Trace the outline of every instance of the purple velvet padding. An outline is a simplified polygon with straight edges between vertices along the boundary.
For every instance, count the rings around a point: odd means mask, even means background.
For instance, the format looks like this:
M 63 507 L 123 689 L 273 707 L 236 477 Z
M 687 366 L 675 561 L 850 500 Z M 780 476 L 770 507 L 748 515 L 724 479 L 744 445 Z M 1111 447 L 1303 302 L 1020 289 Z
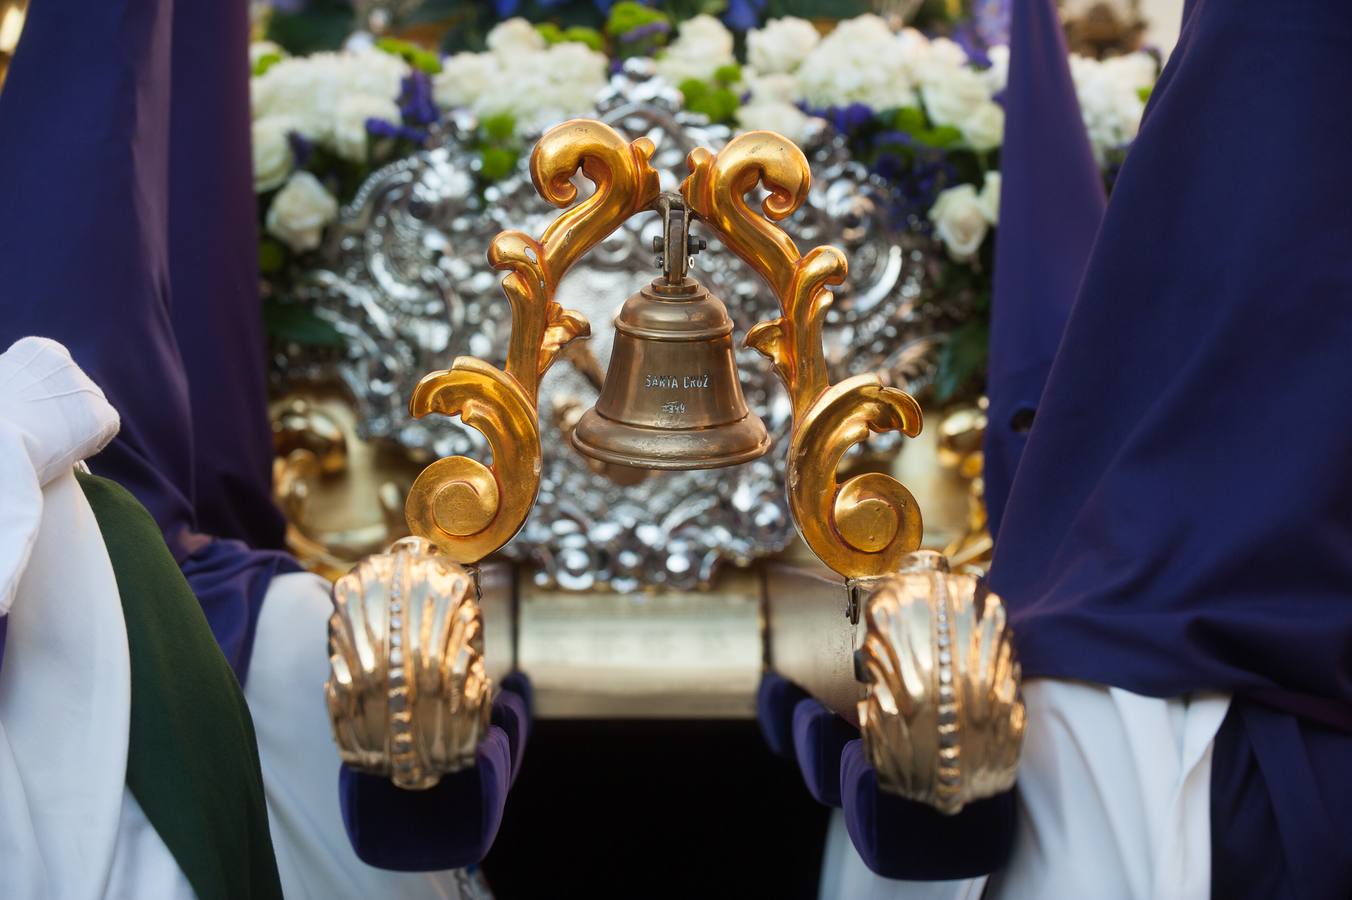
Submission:
M 809 696 L 794 683 L 771 671 L 765 671 L 762 676 L 757 693 L 757 720 L 765 742 L 773 753 L 786 759 L 794 759 L 793 720 L 796 705 Z
M 831 806 L 841 806 L 840 783 L 841 752 L 847 743 L 858 737 L 858 730 L 815 699 L 810 698 L 797 703 L 793 716 L 793 741 L 796 757 L 809 793 L 820 803 Z
M 861 739 L 848 742 L 841 755 L 839 788 L 848 832 L 856 850 L 870 870 L 886 878 L 922 881 L 962 879 L 986 875 L 1005 865 L 1010 856 L 1016 824 L 1016 804 L 1013 790 L 967 805 L 958 815 L 945 815 L 925 804 L 885 792 L 879 789 L 876 771 L 867 763 Z
M 528 721 L 533 721 L 534 701 L 533 686 L 528 676 L 520 670 L 514 670 L 502 678 L 500 686 L 502 690 L 513 692 L 523 700 Z
M 502 729 L 508 738 L 511 764 L 510 771 L 510 782 L 514 785 L 528 741 L 531 723 L 525 700 L 519 694 L 503 688 L 495 699 L 492 708 L 492 724 Z
M 510 784 L 512 766 L 510 741 L 505 730 L 493 725 L 479 748 L 475 767 L 443 778 L 436 786 L 423 792 L 398 789 L 387 778 L 355 772 L 342 766 L 339 789 L 344 822 L 352 845 L 358 857 L 369 865 L 395 871 L 432 871 L 459 868 L 481 861 L 492 845 L 500 825 Z

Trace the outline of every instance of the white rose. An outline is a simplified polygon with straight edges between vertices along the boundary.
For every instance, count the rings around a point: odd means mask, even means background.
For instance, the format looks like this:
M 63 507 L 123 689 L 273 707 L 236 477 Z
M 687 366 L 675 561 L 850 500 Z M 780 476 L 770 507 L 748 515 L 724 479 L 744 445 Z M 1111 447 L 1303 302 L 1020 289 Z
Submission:
M 806 20 L 794 17 L 785 17 L 767 22 L 762 29 L 753 29 L 747 33 L 747 56 L 749 65 L 759 72 L 766 74 L 793 72 L 820 42 L 820 36 L 815 27 Z
M 977 152 L 986 152 L 1002 145 L 1005 120 L 1005 113 L 1000 105 L 992 101 L 986 101 L 978 106 L 961 124 L 960 129 L 968 145 Z
M 356 53 L 317 53 L 309 56 L 283 59 L 251 81 L 251 98 L 253 117 L 258 120 L 271 115 L 287 116 L 295 121 L 297 131 L 309 140 L 332 147 L 339 103 L 348 96 L 359 94 L 394 99 L 399 95 L 402 80 L 409 72 L 409 66 L 397 56 L 377 51 Z
M 716 19 L 708 15 L 698 15 L 681 24 L 677 38 L 657 60 L 655 64 L 658 74 L 674 86 L 688 79 L 709 80 L 719 68 L 735 64 L 732 34 Z
M 608 82 L 608 57 L 578 42 L 566 42 L 552 46 L 545 54 L 549 80 L 562 104 L 571 114 L 588 110 L 593 104 L 595 96 Z
M 376 39 L 372 33 L 365 31 L 355 31 L 347 37 L 342 46 L 344 50 L 354 52 L 364 52 L 375 47 Z
M 501 22 L 488 33 L 486 40 L 488 48 L 494 53 L 506 57 L 529 54 L 543 50 L 546 45 L 544 38 L 527 19 L 516 17 Z
M 879 111 L 917 104 L 906 56 L 899 52 L 896 38 L 879 17 L 869 14 L 842 22 L 811 52 L 796 72 L 800 95 L 814 107 L 823 108 L 861 103 Z
M 1139 93 L 1154 82 L 1154 60 L 1143 53 L 1102 62 L 1077 56 L 1071 56 L 1071 71 L 1083 119 L 1097 160 L 1102 165 L 1109 150 L 1135 139 L 1144 107 Z
M 969 57 L 961 45 L 948 38 L 940 37 L 931 41 L 929 48 L 929 58 L 938 64 L 959 67 L 963 67 L 969 65 Z
M 1009 49 L 1007 45 L 995 45 L 986 52 L 991 64 L 982 74 L 992 95 L 998 94 L 1007 87 L 1009 62 Z
M 990 227 L 974 187 L 968 183 L 944 190 L 940 193 L 928 215 L 930 220 L 935 224 L 935 232 L 945 245 L 950 256 L 955 260 L 961 262 L 969 261 L 977 255 Z
M 795 103 L 799 98 L 798 82 L 792 75 L 784 73 L 762 75 L 753 71 L 745 73 L 744 82 L 751 97 L 751 104 L 771 103 L 788 104 Z
M 866 46 L 892 42 L 895 37 L 887 23 L 880 17 L 870 13 L 839 22 L 826 39 L 838 48 L 843 49 L 853 46 Z
M 976 113 L 980 107 L 991 100 L 990 91 L 979 73 L 967 68 L 930 64 L 923 75 L 922 92 L 926 110 L 931 120 L 938 125 L 949 125 L 961 128 L 962 124 Z
M 985 175 L 982 189 L 978 197 L 978 202 L 987 221 L 993 226 L 998 226 L 1001 189 L 1001 174 L 997 171 L 988 171 Z
M 745 131 L 764 130 L 776 132 L 799 144 L 803 143 L 809 134 L 812 120 L 794 105 L 777 102 L 759 102 L 738 108 L 736 115 L 739 126 Z
M 597 94 L 607 83 L 608 60 L 605 56 L 579 43 L 567 42 L 550 47 L 547 51 L 523 56 L 513 61 L 510 78 L 498 78 L 468 104 L 478 116 L 505 114 L 514 117 L 517 134 L 534 135 L 559 122 L 593 111 Z
M 296 129 L 296 123 L 288 117 L 273 115 L 253 122 L 251 130 L 253 177 L 256 193 L 262 193 L 277 187 L 285 182 L 293 167 L 294 161 L 289 138 L 289 134 Z
M 367 120 L 373 118 L 397 124 L 401 122 L 401 115 L 398 105 L 392 100 L 377 96 L 357 94 L 345 97 L 338 103 L 333 132 L 333 146 L 336 153 L 344 159 L 360 163 L 366 160 L 368 141 Z
M 261 119 L 276 115 L 291 118 L 297 131 L 309 140 L 316 141 L 326 138 L 332 123 L 332 103 L 336 93 L 337 72 L 331 61 L 332 54 L 317 54 L 311 57 L 283 59 L 272 66 L 262 75 L 251 79 L 251 101 L 253 118 Z
M 451 108 L 471 106 L 483 95 L 503 81 L 503 70 L 497 57 L 490 53 L 460 53 L 442 60 L 442 72 L 433 77 L 433 93 L 435 102 L 443 108 Z
M 912 27 L 907 27 L 897 34 L 896 39 L 898 45 L 904 55 L 910 58 L 908 61 L 916 62 L 929 57 L 930 40 L 920 31 Z
M 1157 75 L 1157 63 L 1154 57 L 1147 53 L 1139 51 L 1125 56 L 1112 57 L 1102 62 L 1102 69 L 1110 78 L 1134 90 L 1150 87 L 1155 82 Z
M 703 13 L 690 19 L 681 24 L 677 40 L 674 45 L 683 45 L 683 49 L 693 53 L 697 52 L 721 59 L 732 57 L 734 41 L 732 34 L 718 19 Z
M 358 93 L 393 99 L 400 95 L 403 80 L 411 73 L 410 66 L 398 56 L 375 49 L 339 54 L 341 96 Z
M 265 229 L 295 251 L 300 252 L 316 249 L 320 244 L 325 226 L 336 218 L 338 210 L 337 201 L 311 173 L 301 171 L 293 174 L 283 188 L 274 198 L 265 218 Z

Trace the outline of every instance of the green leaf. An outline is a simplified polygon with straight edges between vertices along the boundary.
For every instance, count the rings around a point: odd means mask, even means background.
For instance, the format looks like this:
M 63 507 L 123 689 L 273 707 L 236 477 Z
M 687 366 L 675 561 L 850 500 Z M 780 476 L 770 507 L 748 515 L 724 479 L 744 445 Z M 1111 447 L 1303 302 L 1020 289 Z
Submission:
M 287 13 L 274 9 L 268 21 L 266 37 L 282 46 L 293 55 L 304 55 L 323 50 L 335 50 L 341 47 L 351 31 L 353 13 L 349 0 L 311 0 L 302 11 Z
M 390 37 L 381 37 L 375 43 L 375 47 L 381 51 L 400 58 L 407 62 L 413 67 L 429 74 L 438 74 L 441 70 L 441 63 L 436 55 L 410 42 Z
M 331 324 L 317 316 L 313 309 L 306 305 L 269 300 L 263 302 L 263 320 L 266 333 L 274 339 L 296 343 L 302 346 L 342 348 L 345 344 L 344 338 Z
M 593 28 L 582 26 L 572 26 L 562 32 L 561 42 L 573 42 L 583 44 L 596 52 L 604 52 L 605 46 L 604 38 L 600 32 Z
M 709 86 L 700 79 L 685 79 L 678 85 L 688 108 L 703 101 L 710 92 Z
M 742 71 L 740 66 L 735 63 L 721 66 L 714 71 L 714 80 L 720 84 L 727 86 L 738 84 L 742 79 Z
M 515 171 L 519 156 L 516 151 L 496 146 L 488 146 L 481 149 L 480 153 L 481 165 L 480 174 L 486 181 L 497 181 L 503 179 Z
M 936 403 L 943 404 L 952 399 L 961 391 L 970 386 L 985 373 L 989 340 L 989 325 L 985 317 L 970 319 L 952 332 L 940 355 L 935 380 Z
M 963 135 L 959 129 L 950 125 L 944 125 L 916 134 L 916 139 L 930 147 L 944 149 L 959 145 L 963 140 Z
M 926 130 L 928 125 L 924 112 L 920 108 L 914 107 L 904 107 L 894 111 L 892 118 L 893 129 L 913 134 Z
M 285 264 L 287 253 L 285 249 L 279 242 L 267 237 L 262 237 L 259 242 L 259 269 L 262 274 L 273 274 L 281 270 Z
M 1151 95 L 1154 85 L 1143 87 L 1138 89 L 1138 96 L 1142 102 L 1146 102 Z
M 688 79 L 680 83 L 680 89 L 685 99 L 685 108 L 689 111 L 704 114 L 711 122 L 720 123 L 731 122 L 740 105 L 740 97 L 730 88 L 693 79 Z
M 508 142 L 515 136 L 516 124 L 514 117 L 508 113 L 500 113 L 488 116 L 481 120 L 480 126 L 487 140 L 498 142 Z
M 258 59 L 253 69 L 252 75 L 256 77 L 263 74 L 274 65 L 279 62 L 284 58 L 281 53 L 274 52 L 265 54 Z

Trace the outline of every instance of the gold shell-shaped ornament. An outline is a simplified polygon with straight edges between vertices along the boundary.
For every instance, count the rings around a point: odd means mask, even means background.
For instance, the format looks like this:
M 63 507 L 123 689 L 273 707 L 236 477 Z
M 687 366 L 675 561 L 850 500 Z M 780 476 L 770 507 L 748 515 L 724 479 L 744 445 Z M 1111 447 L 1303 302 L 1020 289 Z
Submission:
M 1025 710 L 1020 691 L 1021 673 L 1002 601 L 974 575 L 950 573 L 946 558 L 929 550 L 908 555 L 897 573 L 880 579 L 865 603 L 866 633 L 860 656 L 861 672 L 869 688 L 857 708 L 866 752 L 884 790 L 929 804 L 945 814 L 957 814 L 966 804 L 1009 790 L 1015 782 L 1025 726 Z
M 483 625 L 474 578 L 424 539 L 414 537 L 395 542 L 386 552 L 370 556 L 333 585 L 334 611 L 329 622 L 331 672 L 324 688 L 334 735 L 343 762 L 359 771 L 388 776 L 397 787 L 416 790 L 431 788 L 446 774 L 473 766 L 478 745 L 488 729 L 493 689 L 483 663 Z

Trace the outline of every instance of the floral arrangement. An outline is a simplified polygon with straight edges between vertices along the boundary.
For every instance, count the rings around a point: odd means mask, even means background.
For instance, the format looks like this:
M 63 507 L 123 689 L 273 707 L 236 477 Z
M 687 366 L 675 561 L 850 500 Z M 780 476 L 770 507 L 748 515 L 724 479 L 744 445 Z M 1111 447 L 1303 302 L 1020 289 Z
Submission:
M 947 257 L 935 290 L 970 294 L 975 315 L 954 334 L 940 363 L 936 387 L 939 401 L 978 384 L 984 364 L 994 233 L 999 221 L 999 160 L 1004 128 L 1003 97 L 1009 50 L 956 30 L 930 37 L 911 27 L 896 31 L 875 14 L 840 21 L 825 34 L 805 18 L 782 17 L 745 31 L 741 59 L 735 34 L 713 15 L 697 14 L 678 23 L 659 9 L 624 0 L 610 6 L 602 29 L 507 19 L 488 31 L 485 50 L 441 57 L 399 41 L 350 40 L 348 50 L 291 57 L 273 43 L 254 44 L 252 89 L 254 173 L 262 226 L 261 267 L 275 293 L 284 293 L 290 268 L 320 246 L 327 226 L 373 168 L 423 146 L 445 117 L 471 115 L 480 160 L 475 176 L 485 185 L 514 171 L 527 143 L 551 124 L 589 112 L 613 69 L 629 57 L 648 56 L 657 74 L 680 88 L 688 108 L 740 130 L 773 129 L 806 146 L 834 131 L 890 187 L 896 226 L 943 245 Z M 1158 71 L 1157 57 L 1143 52 L 1102 61 L 1072 56 L 1071 71 L 1093 150 L 1109 185 L 1135 132 Z M 284 304 L 273 304 L 269 325 L 297 340 L 327 339 L 316 322 L 279 321 Z

